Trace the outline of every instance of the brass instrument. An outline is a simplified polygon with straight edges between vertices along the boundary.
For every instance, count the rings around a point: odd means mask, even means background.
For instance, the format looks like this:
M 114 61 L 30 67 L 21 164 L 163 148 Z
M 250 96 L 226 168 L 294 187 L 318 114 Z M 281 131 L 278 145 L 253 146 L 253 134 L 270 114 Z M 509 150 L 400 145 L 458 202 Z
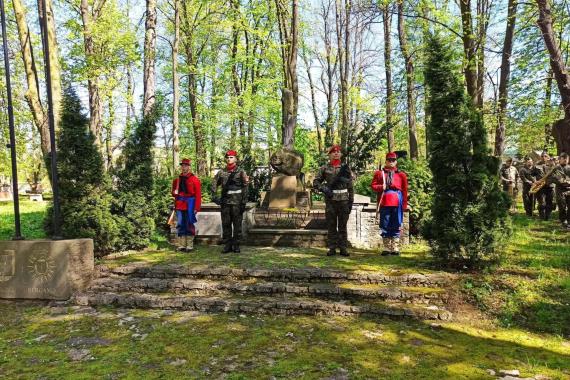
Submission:
M 557 166 L 553 166 L 542 178 L 532 184 L 531 188 L 529 191 L 529 193 L 534 195 L 544 187 L 548 178 L 553 172 Z

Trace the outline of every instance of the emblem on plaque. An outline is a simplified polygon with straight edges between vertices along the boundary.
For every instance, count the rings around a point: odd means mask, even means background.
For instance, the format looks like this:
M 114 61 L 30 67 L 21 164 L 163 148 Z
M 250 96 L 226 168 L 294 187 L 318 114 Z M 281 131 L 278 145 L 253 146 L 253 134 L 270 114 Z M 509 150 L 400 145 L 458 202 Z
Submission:
M 31 254 L 29 258 L 27 267 L 32 278 L 41 282 L 45 282 L 49 280 L 53 277 L 55 271 L 56 265 L 52 258 L 49 257 L 48 251 L 41 250 L 35 252 Z
M 2 252 L 0 252 L 0 282 L 4 282 L 10 280 L 14 276 L 15 272 L 15 250 L 5 250 Z

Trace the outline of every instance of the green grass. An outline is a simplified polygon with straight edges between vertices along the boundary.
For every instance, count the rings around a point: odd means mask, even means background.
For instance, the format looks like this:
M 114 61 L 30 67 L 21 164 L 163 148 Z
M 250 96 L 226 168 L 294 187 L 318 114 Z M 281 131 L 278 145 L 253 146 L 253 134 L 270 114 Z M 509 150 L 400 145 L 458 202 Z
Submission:
M 546 332 L 570 336 L 570 233 L 561 229 L 554 213 L 552 220 L 547 222 L 534 219 L 518 214 L 513 217 L 514 234 L 506 250 L 504 260 L 501 266 L 485 273 L 466 279 L 463 285 L 465 291 L 481 309 L 496 317 L 504 327 L 515 326 L 537 332 Z
M 50 308 L 10 303 L 0 304 L 0 372 L 6 379 L 59 379 L 63 378 L 84 379 L 169 379 L 188 378 L 267 379 L 273 377 L 280 379 L 319 379 L 344 375 L 352 379 L 491 379 L 486 369 L 519 369 L 523 378 L 542 374 L 558 380 L 570 377 L 570 342 L 557 337 L 539 335 L 512 329 L 483 329 L 448 323 L 435 326 L 417 321 L 341 317 L 263 316 L 241 315 L 206 315 L 189 312 L 131 311 L 102 308 L 95 316 L 72 311 L 52 314 Z M 68 355 L 73 343 L 86 338 L 99 338 L 99 344 L 80 344 L 77 348 L 88 348 L 90 352 L 87 361 L 73 362 Z M 133 338 L 133 333 L 148 334 L 144 340 Z M 126 316 L 134 317 L 131 321 L 120 320 Z
M 20 204 L 21 234 L 27 239 L 40 239 L 46 237 L 43 227 L 43 222 L 47 206 L 49 202 L 35 202 L 20 199 Z M 13 202 L 0 202 L 0 240 L 8 240 L 13 238 L 15 234 L 14 219 L 14 207 Z

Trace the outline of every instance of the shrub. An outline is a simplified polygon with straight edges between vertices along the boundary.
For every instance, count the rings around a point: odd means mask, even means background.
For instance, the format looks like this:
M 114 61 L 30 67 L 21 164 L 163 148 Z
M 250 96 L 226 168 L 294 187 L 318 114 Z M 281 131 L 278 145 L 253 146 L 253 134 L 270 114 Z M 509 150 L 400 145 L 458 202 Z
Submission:
M 420 159 L 414 161 L 409 159 L 401 159 L 398 163 L 399 169 L 405 172 L 408 178 L 408 192 L 410 212 L 410 234 L 417 235 L 422 234 L 425 223 L 429 218 L 431 205 L 433 200 L 433 193 L 432 174 L 429 168 L 426 160 Z
M 459 265 L 471 267 L 483 266 L 499 259 L 498 248 L 510 232 L 508 215 L 509 199 L 499 188 L 498 171 L 499 160 L 490 155 L 487 145 L 487 136 L 481 115 L 475 110 L 471 101 L 466 94 L 450 49 L 438 37 L 432 36 L 429 39 L 429 52 L 425 75 L 429 92 L 428 109 L 430 120 L 427 129 L 429 144 L 429 165 L 433 174 L 434 194 L 432 206 L 432 217 L 426 225 L 425 232 L 435 255 L 450 265 Z
M 57 139 L 58 151 L 58 169 L 61 219 L 60 230 L 61 236 L 65 238 L 93 238 L 95 251 L 99 256 L 115 249 L 119 238 L 119 230 L 116 220 L 110 212 L 111 204 L 111 198 L 108 191 L 110 187 L 108 179 L 104 172 L 101 154 L 94 143 L 95 139 L 88 127 L 88 118 L 82 113 L 80 100 L 72 89 L 68 88 L 64 94 L 62 112 Z M 48 235 L 54 235 L 53 216 L 53 204 L 48 209 L 44 225 Z

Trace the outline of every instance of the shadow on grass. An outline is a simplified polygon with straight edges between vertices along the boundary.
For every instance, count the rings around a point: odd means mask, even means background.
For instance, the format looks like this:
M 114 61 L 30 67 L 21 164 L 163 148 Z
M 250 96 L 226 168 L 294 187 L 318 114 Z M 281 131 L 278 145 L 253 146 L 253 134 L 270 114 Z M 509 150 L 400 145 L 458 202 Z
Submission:
M 445 323 L 440 326 L 409 320 L 394 320 L 385 318 L 312 316 L 282 316 L 188 313 L 100 308 L 98 314 L 83 314 L 71 311 L 54 313 L 46 308 L 0 304 L 0 322 L 5 326 L 0 332 L 0 352 L 11 352 L 0 357 L 3 374 L 8 377 L 35 376 L 39 373 L 50 378 L 76 377 L 79 372 L 86 378 L 232 378 L 296 378 L 311 379 L 334 378 L 423 379 L 491 378 L 486 369 L 519 369 L 523 378 L 542 374 L 554 379 L 569 378 L 570 348 L 566 342 L 554 337 L 533 335 L 515 330 L 490 330 Z M 71 347 L 88 349 L 92 360 L 72 361 L 67 354 Z M 138 333 L 149 334 L 142 343 L 133 337 L 133 325 Z

